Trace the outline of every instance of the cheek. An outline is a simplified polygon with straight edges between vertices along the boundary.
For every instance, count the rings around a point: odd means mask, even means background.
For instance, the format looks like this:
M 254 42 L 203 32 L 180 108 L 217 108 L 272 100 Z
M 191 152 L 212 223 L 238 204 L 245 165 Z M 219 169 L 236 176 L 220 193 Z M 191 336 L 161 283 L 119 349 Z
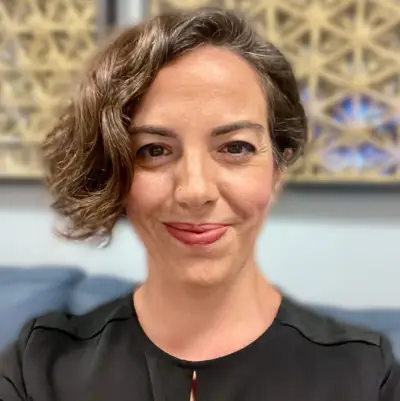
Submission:
M 254 167 L 242 172 L 231 176 L 229 181 L 226 182 L 225 191 L 227 196 L 231 201 L 232 206 L 234 206 L 240 214 L 247 217 L 252 216 L 256 217 L 267 213 L 269 208 L 272 203 L 274 196 L 274 182 L 272 165 L 270 169 L 263 167 Z
M 243 192 L 242 190 L 243 197 L 247 203 L 247 206 L 252 210 L 256 210 L 260 212 L 264 212 L 268 208 L 272 201 L 273 197 L 272 181 L 269 177 L 261 176 L 257 179 L 249 180 L 243 184 Z
M 144 217 L 153 215 L 155 212 L 160 210 L 170 196 L 171 180 L 165 175 L 158 173 L 156 174 L 152 172 L 138 170 L 140 171 L 135 172 L 129 195 L 127 201 L 127 213 L 131 220 L 138 216 Z

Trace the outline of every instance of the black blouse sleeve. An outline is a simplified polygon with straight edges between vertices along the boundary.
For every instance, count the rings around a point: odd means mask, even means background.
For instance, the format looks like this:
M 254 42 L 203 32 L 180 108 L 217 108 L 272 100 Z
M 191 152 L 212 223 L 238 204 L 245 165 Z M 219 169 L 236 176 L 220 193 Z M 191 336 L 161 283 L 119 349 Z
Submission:
M 23 401 L 27 399 L 22 371 L 22 355 L 26 347 L 26 345 L 32 330 L 33 322 L 29 322 L 23 329 L 20 334 L 18 341 L 8 347 L 0 356 L 0 401 Z
M 389 342 L 387 339 L 383 338 L 381 343 L 381 347 L 384 363 L 384 376 L 380 386 L 379 401 L 400 401 L 400 364 L 396 362 Z

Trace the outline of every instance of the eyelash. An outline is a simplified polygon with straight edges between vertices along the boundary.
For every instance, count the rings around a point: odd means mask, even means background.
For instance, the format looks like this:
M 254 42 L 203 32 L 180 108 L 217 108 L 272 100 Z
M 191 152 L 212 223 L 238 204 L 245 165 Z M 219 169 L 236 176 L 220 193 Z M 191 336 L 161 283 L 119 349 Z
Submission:
M 171 151 L 167 149 L 164 145 L 155 143 L 152 143 L 141 147 L 136 153 L 136 157 L 138 158 L 143 157 L 148 157 L 152 159 L 156 159 L 167 156 L 171 153 Z M 144 153 L 150 149 L 159 148 L 163 151 L 167 151 L 169 152 L 167 155 L 163 154 L 162 155 L 152 156 Z
M 232 153 L 225 151 L 220 153 L 228 153 L 236 158 L 245 154 L 255 153 L 256 151 L 256 147 L 251 144 L 245 141 L 233 141 L 224 145 L 221 149 L 225 148 L 226 149 L 230 146 L 239 146 L 243 148 L 241 149 L 245 149 L 245 152 L 239 153 L 232 152 Z
M 152 163 L 156 163 L 161 158 L 169 156 L 172 152 L 165 145 L 154 143 L 142 146 L 136 153 L 136 159 L 146 159 Z M 247 155 L 256 153 L 256 148 L 251 144 L 245 141 L 233 141 L 223 145 L 218 151 L 226 155 L 236 158 Z M 162 154 L 154 156 L 148 155 L 150 154 L 146 153 L 155 148 L 161 150 Z M 229 147 L 233 146 L 239 147 L 243 152 L 229 152 Z

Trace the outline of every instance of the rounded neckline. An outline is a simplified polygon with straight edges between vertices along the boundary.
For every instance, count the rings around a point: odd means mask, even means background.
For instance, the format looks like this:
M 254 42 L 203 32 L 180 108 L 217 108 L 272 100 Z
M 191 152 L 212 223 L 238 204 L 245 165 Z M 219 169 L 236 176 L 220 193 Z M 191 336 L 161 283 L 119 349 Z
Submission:
M 251 358 L 251 355 L 256 354 L 257 356 L 257 350 L 268 341 L 271 336 L 273 331 L 276 327 L 285 308 L 286 300 L 285 296 L 281 293 L 281 301 L 276 314 L 272 322 L 266 330 L 262 333 L 253 341 L 244 347 L 233 352 L 216 358 L 198 361 L 191 361 L 178 358 L 168 353 L 155 344 L 147 335 L 141 326 L 137 312 L 134 304 L 133 297 L 130 297 L 130 304 L 132 315 L 134 318 L 143 348 L 154 356 L 162 360 L 183 368 L 188 368 L 192 370 L 197 370 L 208 367 L 233 363 L 234 362 L 238 364 L 239 360 Z

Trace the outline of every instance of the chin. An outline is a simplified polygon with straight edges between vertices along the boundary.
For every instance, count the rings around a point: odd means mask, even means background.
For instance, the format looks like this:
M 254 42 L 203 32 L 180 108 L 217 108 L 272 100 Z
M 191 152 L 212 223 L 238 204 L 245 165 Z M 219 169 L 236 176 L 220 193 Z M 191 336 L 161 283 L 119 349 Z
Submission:
M 227 282 L 234 273 L 232 270 L 232 263 L 228 264 L 224 261 L 212 260 L 200 260 L 202 261 L 193 262 L 186 264 L 187 268 L 185 270 L 180 272 L 180 281 L 184 284 L 201 288 L 211 288 L 222 285 Z M 226 267 L 230 265 L 230 269 Z

